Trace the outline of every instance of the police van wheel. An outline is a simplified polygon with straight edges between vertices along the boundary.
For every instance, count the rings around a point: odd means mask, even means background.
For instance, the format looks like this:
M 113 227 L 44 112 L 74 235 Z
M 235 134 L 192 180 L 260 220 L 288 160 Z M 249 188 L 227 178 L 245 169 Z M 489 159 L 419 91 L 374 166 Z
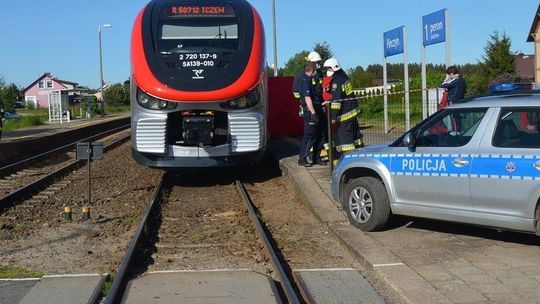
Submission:
M 382 229 L 390 217 L 390 209 L 388 196 L 385 187 L 378 179 L 371 177 L 363 177 L 352 180 L 347 186 L 346 191 L 342 205 L 347 214 L 349 220 L 352 225 L 364 231 L 374 231 Z

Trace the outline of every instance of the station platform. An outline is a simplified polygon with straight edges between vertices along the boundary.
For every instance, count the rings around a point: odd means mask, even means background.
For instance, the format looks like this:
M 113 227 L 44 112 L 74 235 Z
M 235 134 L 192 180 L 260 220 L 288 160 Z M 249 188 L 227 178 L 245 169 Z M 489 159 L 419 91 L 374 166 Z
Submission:
M 57 123 L 34 127 L 26 129 L 3 132 L 0 141 L 0 167 L 55 148 L 63 146 L 66 142 L 73 141 L 111 130 L 130 123 L 130 113 L 119 115 L 113 115 L 102 118 L 98 118 L 90 120 L 75 120 L 68 123 Z
M 44 304 L 85 304 L 97 300 L 102 288 L 106 275 L 92 274 L 83 274 L 79 275 L 70 275 L 44 276 L 43 278 L 27 279 L 14 279 L 0 280 L 0 304 L 33 304 L 37 303 Z
M 45 137 L 58 133 L 66 132 L 68 130 L 84 128 L 86 127 L 120 119 L 125 119 L 130 117 L 129 113 L 125 114 L 111 115 L 102 118 L 82 119 L 71 120 L 70 122 L 57 123 L 57 122 L 44 124 L 46 125 L 32 127 L 24 129 L 2 132 L 2 137 L 0 140 L 0 145 L 12 143 L 18 141 L 27 140 L 31 140 L 36 138 Z
M 350 250 L 357 259 L 374 278 L 379 286 L 387 291 L 389 296 L 399 303 L 540 303 L 540 256 L 538 252 L 540 242 L 537 236 L 522 233 L 506 232 L 498 232 L 492 229 L 405 217 L 394 217 L 386 230 L 375 232 L 363 232 L 350 224 L 340 204 L 331 198 L 328 166 L 315 166 L 308 168 L 297 165 L 299 146 L 299 139 L 285 138 L 272 138 L 269 144 L 269 150 L 279 162 L 282 171 L 292 184 L 299 198 L 323 224 L 327 225 L 332 233 Z

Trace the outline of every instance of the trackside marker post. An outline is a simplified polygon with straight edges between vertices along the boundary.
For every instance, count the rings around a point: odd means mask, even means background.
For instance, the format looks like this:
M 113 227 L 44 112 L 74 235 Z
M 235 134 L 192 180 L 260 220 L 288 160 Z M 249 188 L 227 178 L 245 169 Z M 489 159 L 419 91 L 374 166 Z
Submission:
M 64 220 L 67 221 L 72 221 L 72 211 L 70 207 L 69 206 L 65 206 L 64 209 L 64 214 L 63 212 L 64 218 Z
M 94 143 L 88 142 L 83 142 L 81 143 L 77 143 L 76 155 L 77 161 L 82 159 L 87 160 L 88 168 L 88 190 L 87 188 L 88 194 L 88 199 L 87 203 L 90 207 L 91 204 L 91 160 L 98 160 L 103 158 L 103 143 L 99 142 Z M 83 220 L 88 220 L 90 217 L 90 208 L 85 206 L 83 209 Z

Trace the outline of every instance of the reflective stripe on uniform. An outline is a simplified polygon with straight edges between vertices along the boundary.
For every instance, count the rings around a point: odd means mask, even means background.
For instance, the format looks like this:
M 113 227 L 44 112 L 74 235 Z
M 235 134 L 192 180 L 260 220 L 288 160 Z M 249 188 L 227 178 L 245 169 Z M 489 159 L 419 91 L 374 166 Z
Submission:
M 354 150 L 356 148 L 354 144 L 346 144 L 344 145 L 338 145 L 336 148 L 337 151 L 340 152 L 345 152 Z
M 364 142 L 362 138 L 355 140 L 354 144 L 355 144 L 356 147 L 363 147 L 365 146 Z
M 353 119 L 357 117 L 360 113 L 360 109 L 359 107 L 355 109 L 342 115 L 338 116 L 336 120 L 339 122 L 345 122 Z
M 331 109 L 334 110 L 340 110 L 341 108 L 341 103 L 339 102 L 331 102 Z
M 294 98 L 299 99 L 301 98 L 301 96 L 299 92 L 293 92 L 293 94 Z
M 342 91 L 345 95 L 349 95 L 353 93 L 353 90 L 352 85 L 350 81 L 346 81 L 342 86 L 341 85 Z

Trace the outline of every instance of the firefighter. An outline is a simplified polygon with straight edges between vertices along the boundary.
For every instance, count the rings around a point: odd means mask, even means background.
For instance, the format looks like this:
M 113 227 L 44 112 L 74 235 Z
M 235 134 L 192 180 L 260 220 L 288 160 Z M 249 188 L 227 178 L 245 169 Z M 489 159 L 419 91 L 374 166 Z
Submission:
M 334 142 L 339 156 L 345 152 L 353 150 L 358 147 L 364 147 L 363 135 L 360 131 L 358 120 L 359 110 L 359 106 L 352 89 L 352 85 L 347 75 L 341 67 L 338 60 L 334 58 L 330 58 L 323 64 L 326 71 L 327 77 L 332 77 L 329 85 L 329 89 L 332 95 L 331 110 L 331 114 L 332 124 L 337 124 L 337 137 Z
M 316 73 L 316 63 L 310 62 L 306 64 L 303 75 L 299 79 L 299 87 L 301 106 L 303 110 L 304 128 L 304 133 L 300 150 L 298 164 L 302 166 L 311 167 L 312 163 L 308 161 L 310 157 L 314 163 L 318 163 L 320 156 L 320 143 L 322 139 L 322 133 L 320 129 L 320 123 L 323 115 L 322 111 L 321 104 L 317 103 L 315 95 L 316 93 L 312 80 Z

